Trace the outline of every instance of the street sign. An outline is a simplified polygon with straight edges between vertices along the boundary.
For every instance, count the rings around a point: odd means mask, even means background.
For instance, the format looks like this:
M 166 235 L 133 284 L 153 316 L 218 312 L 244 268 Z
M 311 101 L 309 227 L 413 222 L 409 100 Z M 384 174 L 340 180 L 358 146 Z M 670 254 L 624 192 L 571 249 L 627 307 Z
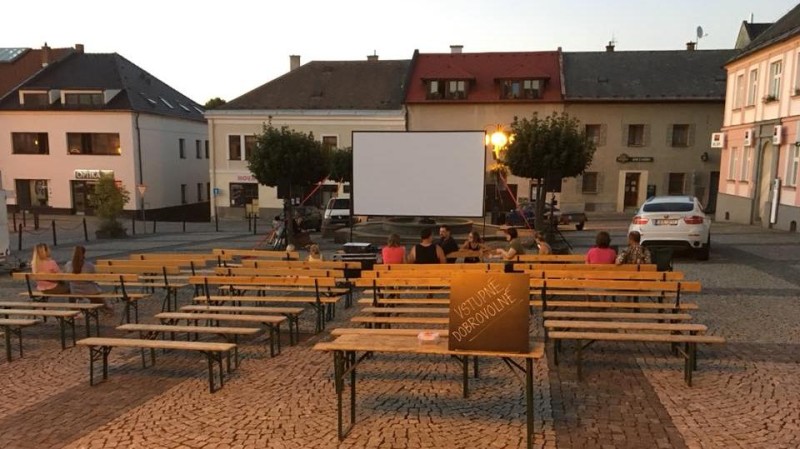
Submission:
M 221 189 L 217 187 L 213 188 L 213 195 L 215 196 L 217 196 L 221 195 Z
M 144 184 L 138 184 L 137 187 L 139 194 L 143 196 L 145 193 L 147 189 L 147 186 Z

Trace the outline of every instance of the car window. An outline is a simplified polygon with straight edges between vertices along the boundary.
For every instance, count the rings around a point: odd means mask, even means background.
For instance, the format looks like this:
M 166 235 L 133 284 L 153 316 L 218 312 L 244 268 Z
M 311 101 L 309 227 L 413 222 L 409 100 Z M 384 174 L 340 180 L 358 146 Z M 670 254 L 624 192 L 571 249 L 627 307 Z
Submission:
M 332 209 L 349 209 L 350 205 L 349 203 L 349 199 L 335 199 L 331 208 Z
M 643 205 L 642 210 L 644 212 L 691 212 L 694 208 L 694 204 L 690 202 L 661 202 L 648 204 Z

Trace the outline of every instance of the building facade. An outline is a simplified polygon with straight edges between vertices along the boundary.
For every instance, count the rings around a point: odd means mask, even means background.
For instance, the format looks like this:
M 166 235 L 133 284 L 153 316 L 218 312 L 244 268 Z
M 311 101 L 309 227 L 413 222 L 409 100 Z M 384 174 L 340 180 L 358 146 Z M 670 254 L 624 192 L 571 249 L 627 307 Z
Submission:
M 800 4 L 763 31 L 726 64 L 727 84 L 724 124 L 715 142 L 723 149 L 720 164 L 719 201 L 717 219 L 753 224 L 796 232 L 800 216 L 800 196 L 797 191 L 800 174 L 800 68 Z
M 381 61 L 375 55 L 364 61 L 314 61 L 300 66 L 299 56 L 291 56 L 289 72 L 217 108 L 206 113 L 212 155 L 210 169 L 213 199 L 210 214 L 233 217 L 245 217 L 247 205 L 255 205 L 262 217 L 270 217 L 282 211 L 283 203 L 276 188 L 260 185 L 247 167 L 247 157 L 255 147 L 257 137 L 268 124 L 278 128 L 285 126 L 298 132 L 309 133 L 331 149 L 352 147 L 352 131 L 388 130 L 405 131 L 405 110 L 402 103 L 409 64 L 409 60 Z M 317 188 L 302 192 L 296 199 L 307 205 L 320 206 L 337 193 L 340 187 L 334 182 L 324 182 Z
M 90 200 L 97 180 L 102 174 L 110 174 L 131 193 L 131 200 L 124 208 L 129 211 L 149 210 L 153 219 L 160 214 L 190 209 L 191 204 L 209 201 L 207 130 L 201 107 L 118 54 L 85 54 L 80 46 L 74 53 L 52 64 L 8 93 L 0 103 L 0 153 L 3 189 L 14 193 L 9 203 L 21 209 L 44 208 L 49 212 L 92 213 Z

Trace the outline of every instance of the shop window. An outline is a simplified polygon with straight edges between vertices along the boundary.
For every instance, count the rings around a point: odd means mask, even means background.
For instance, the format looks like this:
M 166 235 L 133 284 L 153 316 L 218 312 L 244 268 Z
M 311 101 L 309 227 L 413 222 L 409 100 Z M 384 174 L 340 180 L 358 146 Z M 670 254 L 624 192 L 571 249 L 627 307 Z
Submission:
M 49 154 L 49 148 L 48 133 L 12 133 L 12 150 L 13 154 Z
M 258 183 L 229 183 L 230 201 L 230 207 L 243 207 L 248 204 L 251 204 L 254 199 L 258 199 Z
M 582 177 L 582 193 L 598 193 L 598 172 L 585 172 Z

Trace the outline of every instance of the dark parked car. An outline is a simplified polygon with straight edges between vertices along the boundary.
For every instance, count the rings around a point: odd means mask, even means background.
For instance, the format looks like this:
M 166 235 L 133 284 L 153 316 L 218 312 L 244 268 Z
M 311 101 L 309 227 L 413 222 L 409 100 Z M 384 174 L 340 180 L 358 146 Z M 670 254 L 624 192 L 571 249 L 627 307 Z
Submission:
M 562 213 L 558 207 L 553 207 L 549 204 L 545 204 L 544 211 L 545 216 L 548 220 L 552 213 L 559 225 L 565 225 L 574 224 L 577 230 L 582 230 L 587 220 L 586 216 L 583 212 L 575 213 Z M 512 210 L 506 216 L 506 224 L 512 226 L 526 226 L 526 222 L 532 228 L 534 227 L 536 203 L 526 203 L 521 205 L 519 209 Z
M 319 208 L 312 206 L 298 206 L 294 208 L 294 213 L 299 223 L 302 230 L 309 231 L 320 231 L 322 224 L 322 214 Z

